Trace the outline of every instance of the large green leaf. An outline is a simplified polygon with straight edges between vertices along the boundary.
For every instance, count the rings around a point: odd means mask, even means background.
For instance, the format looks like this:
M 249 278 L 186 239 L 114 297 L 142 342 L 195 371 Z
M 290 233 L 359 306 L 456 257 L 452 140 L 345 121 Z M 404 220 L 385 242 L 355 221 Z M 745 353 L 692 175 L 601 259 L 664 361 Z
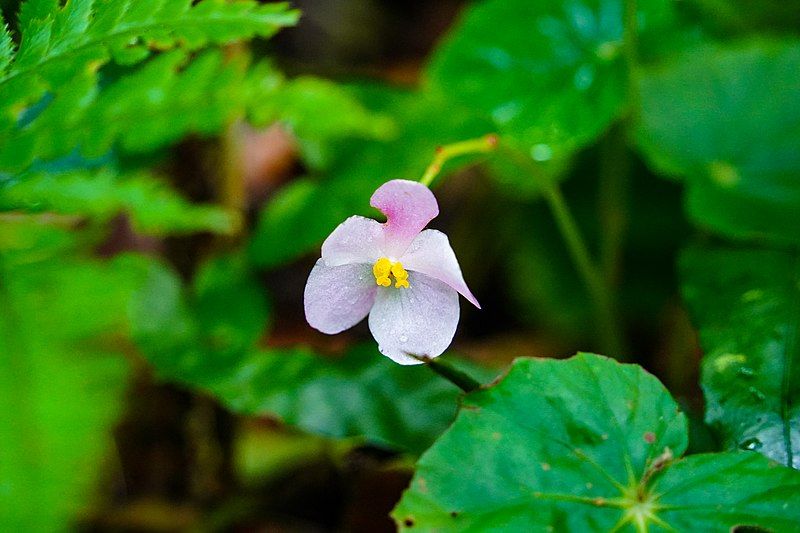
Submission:
M 665 65 L 648 71 L 641 78 L 641 121 L 638 131 L 639 144 L 656 167 L 665 172 L 685 178 L 688 189 L 687 209 L 691 217 L 698 223 L 730 236 L 741 238 L 761 238 L 786 242 L 800 242 L 800 226 L 796 223 L 800 205 L 800 183 L 797 178 L 800 168 L 800 105 L 797 98 L 800 88 L 800 41 L 780 42 L 757 41 L 725 47 L 704 47 L 685 54 Z
M 625 108 L 627 74 L 622 52 L 624 2 L 620 0 L 538 0 L 484 0 L 468 9 L 460 22 L 435 54 L 428 71 L 431 81 L 447 95 L 479 111 L 492 120 L 499 132 L 516 141 L 521 149 L 538 162 L 564 158 L 575 149 L 595 140 Z M 674 20 L 670 2 L 665 0 L 639 1 L 638 22 L 642 39 L 646 41 L 656 36 L 662 41 L 669 40 Z
M 658 380 L 634 365 L 623 365 L 597 355 L 581 354 L 569 360 L 518 359 L 502 382 L 467 396 L 455 423 L 419 461 L 416 476 L 392 516 L 407 530 L 436 531 L 570 531 L 727 530 L 735 525 L 754 525 L 788 532 L 800 521 L 800 473 L 779 466 L 758 454 L 748 452 L 702 455 L 679 459 L 687 444 L 686 418 Z
M 725 447 L 755 449 L 773 459 L 789 466 L 800 468 L 800 380 L 796 374 L 800 369 L 800 258 L 795 254 L 771 250 L 694 248 L 687 250 L 682 257 L 683 293 L 699 328 L 705 355 L 702 366 L 702 383 L 707 402 L 706 421 L 720 431 Z
M 387 140 L 347 141 L 334 145 L 328 150 L 337 156 L 322 173 L 321 179 L 306 178 L 292 183 L 277 193 L 263 211 L 252 242 L 251 250 L 253 261 L 262 266 L 270 267 L 295 258 L 317 247 L 338 224 L 353 214 L 377 215 L 369 206 L 369 197 L 384 182 L 395 178 L 418 179 L 432 159 L 437 146 L 491 133 L 491 124 L 470 114 L 465 108 L 449 104 L 446 100 L 427 93 L 405 91 L 375 84 L 355 87 L 351 90 L 371 112 L 394 118 L 396 126 L 395 135 Z M 446 172 L 465 162 L 463 158 L 446 168 Z
M 459 390 L 424 367 L 401 367 L 379 354 L 374 344 L 357 346 L 341 357 L 322 357 L 305 348 L 281 349 L 260 349 L 254 344 L 263 330 L 266 317 L 261 288 L 255 280 L 246 276 L 228 261 L 218 261 L 202 270 L 192 296 L 185 297 L 179 280 L 172 272 L 163 268 L 152 268 L 149 282 L 138 296 L 132 312 L 134 336 L 140 349 L 163 378 L 182 383 L 209 392 L 235 412 L 256 415 L 276 416 L 289 424 L 310 432 L 331 437 L 360 437 L 371 443 L 418 453 L 431 444 L 454 418 Z
M 108 450 L 111 430 L 120 410 L 125 390 L 127 365 L 121 351 L 126 330 L 126 304 L 144 271 L 141 258 L 123 257 L 104 262 L 83 258 L 70 250 L 75 244 L 69 236 L 38 221 L 18 218 L 0 222 L 3 252 L 0 262 L 0 437 L 0 523 L 10 531 L 50 531 L 67 530 L 70 521 L 89 496 L 98 468 Z

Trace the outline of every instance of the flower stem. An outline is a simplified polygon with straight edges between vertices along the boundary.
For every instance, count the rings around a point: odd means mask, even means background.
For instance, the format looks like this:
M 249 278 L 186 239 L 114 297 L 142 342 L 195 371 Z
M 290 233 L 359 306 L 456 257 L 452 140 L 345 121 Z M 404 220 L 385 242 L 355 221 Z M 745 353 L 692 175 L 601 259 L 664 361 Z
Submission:
M 407 354 L 418 360 L 424 362 L 426 366 L 434 372 L 455 385 L 466 393 L 472 392 L 481 387 L 481 383 L 474 378 L 463 371 L 456 368 L 451 364 L 439 359 L 426 356 L 421 356 L 413 354 Z
M 560 190 L 555 184 L 545 189 L 545 196 L 576 266 L 595 304 L 600 340 L 604 350 L 611 356 L 618 357 L 623 355 L 621 336 L 616 318 L 616 308 L 609 288 L 593 261 L 583 238 L 572 215 L 565 202 Z
M 628 222 L 629 194 L 628 190 L 631 176 L 631 162 L 628 153 L 624 126 L 616 123 L 601 141 L 600 152 L 599 201 L 599 217 L 601 226 L 600 263 L 607 284 L 612 287 L 616 286 L 620 276 L 624 243 Z
M 419 182 L 424 185 L 430 187 L 433 181 L 440 172 L 445 163 L 451 159 L 459 156 L 477 153 L 488 153 L 494 150 L 498 143 L 498 137 L 494 134 L 489 134 L 482 137 L 441 146 L 436 149 L 436 154 L 433 160 L 426 170 Z
M 617 318 L 616 304 L 610 287 L 592 257 L 574 218 L 565 201 L 559 187 L 528 157 L 515 149 L 503 146 L 505 153 L 517 164 L 538 180 L 542 187 L 542 192 L 548 204 L 578 272 L 592 299 L 595 309 L 599 340 L 603 351 L 610 356 L 622 359 L 627 354 Z

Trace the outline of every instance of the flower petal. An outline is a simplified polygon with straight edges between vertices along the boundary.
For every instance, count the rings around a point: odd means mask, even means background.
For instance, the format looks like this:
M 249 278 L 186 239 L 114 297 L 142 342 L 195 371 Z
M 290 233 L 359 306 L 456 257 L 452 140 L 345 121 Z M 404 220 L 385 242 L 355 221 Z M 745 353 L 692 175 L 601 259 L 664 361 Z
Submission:
M 319 259 L 310 273 L 304 292 L 304 301 L 306 320 L 314 328 L 326 334 L 336 334 L 355 325 L 366 317 L 374 303 L 377 289 L 369 264 L 352 264 L 336 266 L 328 266 L 325 260 Z
M 436 230 L 424 230 L 416 237 L 400 260 L 406 270 L 419 272 L 445 283 L 460 293 L 471 303 L 480 309 L 480 305 L 475 297 L 471 292 L 463 278 L 458 262 L 447 237 L 444 233 Z
M 392 180 L 379 187 L 371 197 L 370 204 L 381 211 L 388 218 L 384 228 L 386 239 L 384 246 L 386 253 L 399 258 L 417 235 L 439 212 L 437 201 L 429 188 L 417 182 L 405 180 Z
M 432 357 L 440 356 L 450 344 L 456 331 L 459 318 L 458 293 L 445 283 L 418 273 L 409 272 L 409 288 L 382 287 L 378 289 L 374 305 L 369 315 L 369 327 L 379 346 L 379 351 L 401 365 L 414 365 L 422 362 L 408 354 Z
M 322 244 L 322 257 L 327 265 L 333 267 L 347 264 L 358 263 L 372 264 L 383 255 L 382 251 L 384 236 L 384 225 L 372 219 L 359 216 L 351 216 L 338 226 L 334 230 Z

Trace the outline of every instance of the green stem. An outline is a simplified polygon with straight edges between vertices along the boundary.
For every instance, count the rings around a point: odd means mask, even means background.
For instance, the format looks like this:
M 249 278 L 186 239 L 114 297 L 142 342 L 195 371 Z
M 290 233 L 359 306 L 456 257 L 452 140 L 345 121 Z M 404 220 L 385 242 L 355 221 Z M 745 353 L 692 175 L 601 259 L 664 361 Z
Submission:
M 554 184 L 544 189 L 546 198 L 579 273 L 595 304 L 599 336 L 604 351 L 613 356 L 618 357 L 623 356 L 622 337 L 618 327 L 615 305 L 609 288 L 593 261 L 583 238 L 572 215 L 565 202 L 559 188 Z
M 603 351 L 612 356 L 622 359 L 627 355 L 617 317 L 616 304 L 611 290 L 592 258 L 587 245 L 564 199 L 560 189 L 550 178 L 544 175 L 531 159 L 516 150 L 501 145 L 512 160 L 542 184 L 542 192 L 552 212 L 575 266 L 589 293 L 594 305 L 600 343 Z
M 436 149 L 436 154 L 433 160 L 426 170 L 419 182 L 424 185 L 430 187 L 433 181 L 440 172 L 445 163 L 451 159 L 459 156 L 477 153 L 488 153 L 494 150 L 498 143 L 498 137 L 494 134 L 490 134 L 479 138 L 463 141 L 441 146 Z
M 607 284 L 612 287 L 618 284 L 622 260 L 622 255 L 628 215 L 628 191 L 630 179 L 630 160 L 628 156 L 624 127 L 617 123 L 608 133 L 601 143 L 599 191 L 599 214 L 601 227 L 600 260 L 601 268 Z
M 454 384 L 467 394 L 481 388 L 481 383 L 471 376 L 463 371 L 456 368 L 449 363 L 440 359 L 417 355 L 408 353 L 410 356 L 425 363 L 427 367 L 440 376 Z

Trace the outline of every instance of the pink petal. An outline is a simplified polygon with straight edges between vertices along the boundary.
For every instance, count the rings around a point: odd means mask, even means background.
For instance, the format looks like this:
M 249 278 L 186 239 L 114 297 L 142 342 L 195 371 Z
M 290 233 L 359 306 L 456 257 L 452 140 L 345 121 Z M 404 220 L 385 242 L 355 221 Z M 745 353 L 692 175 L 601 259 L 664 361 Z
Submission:
M 388 218 L 384 228 L 386 237 L 385 250 L 390 256 L 399 257 L 403 253 L 417 235 L 439 212 L 437 201 L 429 188 L 417 182 L 405 180 L 392 180 L 379 187 L 371 197 L 370 204 L 381 211 Z
M 352 264 L 337 266 L 329 266 L 323 259 L 319 259 L 310 273 L 304 292 L 304 302 L 306 319 L 312 327 L 326 334 L 336 334 L 355 325 L 366 317 L 374 303 L 377 290 L 370 264 Z
M 383 255 L 382 251 L 384 235 L 384 225 L 374 220 L 359 216 L 351 216 L 338 226 L 334 230 L 324 242 L 322 246 L 322 258 L 328 266 L 336 266 L 354 263 L 367 263 L 372 264 Z
M 409 354 L 432 357 L 440 356 L 450 344 L 455 333 L 459 317 L 458 293 L 447 285 L 437 280 L 415 272 L 409 272 L 409 288 L 379 287 L 374 305 L 369 315 L 369 327 L 379 346 L 379 351 L 401 365 L 412 365 L 422 363 Z
M 424 230 L 416 237 L 400 260 L 404 268 L 409 271 L 416 271 L 445 283 L 460 293 L 471 303 L 480 309 L 480 305 L 464 281 L 457 259 L 446 235 L 436 230 Z

